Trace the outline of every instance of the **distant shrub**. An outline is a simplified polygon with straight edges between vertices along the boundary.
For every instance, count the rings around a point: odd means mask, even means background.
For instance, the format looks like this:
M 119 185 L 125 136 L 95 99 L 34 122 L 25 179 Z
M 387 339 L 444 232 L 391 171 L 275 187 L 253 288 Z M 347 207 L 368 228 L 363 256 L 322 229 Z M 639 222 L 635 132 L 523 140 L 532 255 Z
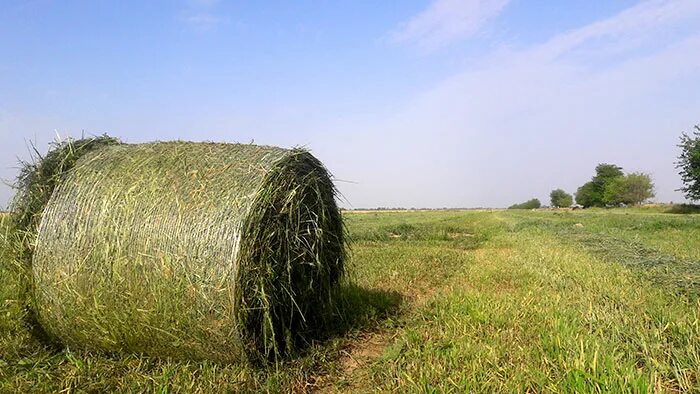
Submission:
M 532 199 L 527 201 L 519 204 L 515 204 L 509 207 L 508 209 L 536 209 L 541 207 L 541 203 L 539 199 L 535 198 Z
M 694 201 L 700 200 L 700 126 L 696 125 L 694 130 L 691 134 L 682 133 L 680 144 L 677 146 L 681 148 L 681 153 L 675 166 L 680 170 L 680 175 L 684 186 L 678 190 L 683 192 L 687 199 Z
M 596 207 L 615 206 L 620 204 L 633 205 L 638 205 L 654 197 L 654 185 L 650 175 L 636 172 L 632 173 L 624 174 L 621 167 L 611 164 L 602 163 L 596 167 L 596 174 L 590 181 L 579 187 L 575 194 L 577 204 L 587 207 Z
M 603 193 L 603 199 L 606 205 L 616 205 L 620 204 L 633 205 L 638 205 L 649 199 L 654 197 L 654 185 L 650 175 L 642 173 L 630 173 L 624 176 L 612 179 L 606 186 Z
M 596 174 L 590 181 L 579 187 L 575 194 L 577 203 L 585 207 L 597 206 L 602 207 L 606 205 L 604 198 L 604 190 L 609 183 L 615 179 L 623 176 L 622 168 L 614 164 L 602 163 L 595 167 Z
M 676 214 L 700 214 L 700 205 L 692 204 L 675 204 L 665 211 L 665 213 Z
M 561 189 L 554 189 L 550 194 L 551 205 L 558 208 L 571 206 L 573 203 L 573 199 L 572 195 L 568 193 Z
M 585 207 L 598 206 L 602 206 L 602 192 L 598 186 L 593 182 L 589 181 L 577 189 L 576 194 L 575 192 L 576 203 L 580 205 Z

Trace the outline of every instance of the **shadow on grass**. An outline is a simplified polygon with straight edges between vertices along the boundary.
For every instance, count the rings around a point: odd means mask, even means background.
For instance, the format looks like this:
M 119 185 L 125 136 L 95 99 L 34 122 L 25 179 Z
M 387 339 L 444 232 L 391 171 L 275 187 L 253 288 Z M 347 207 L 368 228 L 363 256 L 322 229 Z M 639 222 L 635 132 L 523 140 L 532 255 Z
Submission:
M 400 292 L 377 289 L 370 289 L 359 286 L 353 283 L 346 283 L 339 287 L 335 296 L 336 301 L 333 310 L 324 316 L 323 321 L 313 326 L 310 335 L 306 338 L 310 338 L 316 343 L 331 341 L 338 339 L 358 331 L 375 329 L 383 320 L 399 314 L 404 297 Z
M 336 323 L 334 329 L 339 335 L 349 330 L 360 328 L 396 314 L 399 312 L 399 308 L 403 301 L 404 297 L 400 292 L 377 289 L 368 289 L 351 283 L 343 286 L 339 290 L 338 299 L 335 319 Z
M 674 214 L 700 214 L 700 205 L 690 204 L 675 204 L 665 211 L 665 213 Z

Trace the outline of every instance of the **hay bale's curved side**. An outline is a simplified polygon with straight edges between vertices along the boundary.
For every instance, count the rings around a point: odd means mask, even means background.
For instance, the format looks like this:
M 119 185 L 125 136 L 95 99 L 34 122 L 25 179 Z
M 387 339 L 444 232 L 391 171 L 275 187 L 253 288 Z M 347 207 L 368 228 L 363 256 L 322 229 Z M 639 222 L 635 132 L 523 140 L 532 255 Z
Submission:
M 49 334 L 68 346 L 93 349 L 144 352 L 156 355 L 204 359 L 229 362 L 246 358 L 265 359 L 297 346 L 327 310 L 332 289 L 342 275 L 344 253 L 342 220 L 335 202 L 333 185 L 324 167 L 309 152 L 251 145 L 173 142 L 132 145 L 108 145 L 84 155 L 54 191 L 43 213 L 32 264 L 35 287 L 35 307 L 41 324 Z
M 11 203 L 10 209 L 13 217 L 13 227 L 18 230 L 36 234 L 43 211 L 55 188 L 75 165 L 77 161 L 85 155 L 102 147 L 121 144 L 118 139 L 105 135 L 101 136 L 54 143 L 48 153 L 43 157 L 35 151 L 36 160 L 32 162 L 23 162 L 15 186 L 17 192 Z
M 33 301 L 34 291 L 31 269 L 32 258 L 36 243 L 39 224 L 42 218 L 44 210 L 55 189 L 65 178 L 75 165 L 84 155 L 107 146 L 122 144 L 118 139 L 105 135 L 74 140 L 70 139 L 65 141 L 53 143 L 50 150 L 45 156 L 41 156 L 35 148 L 33 160 L 21 163 L 20 171 L 14 186 L 16 193 L 10 204 L 11 219 L 14 238 L 12 244 L 17 260 L 22 266 L 18 267 L 20 276 L 24 278 L 19 299 L 25 301 L 26 321 L 32 331 L 36 336 L 47 344 L 54 345 L 51 339 L 38 323 Z

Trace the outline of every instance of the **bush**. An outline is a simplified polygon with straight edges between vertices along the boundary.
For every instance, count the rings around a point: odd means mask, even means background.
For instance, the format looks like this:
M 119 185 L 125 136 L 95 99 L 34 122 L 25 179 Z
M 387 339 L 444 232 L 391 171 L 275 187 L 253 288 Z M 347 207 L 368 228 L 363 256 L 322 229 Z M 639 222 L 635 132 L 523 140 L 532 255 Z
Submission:
M 515 204 L 509 207 L 508 209 L 536 209 L 541 207 L 541 203 L 538 198 L 534 198 L 532 199 L 527 201 L 519 204 Z
M 550 194 L 551 205 L 558 208 L 571 206 L 573 203 L 573 196 L 560 189 L 554 189 Z
M 700 200 L 700 126 L 695 125 L 695 131 L 690 135 L 682 133 L 681 137 L 681 143 L 677 146 L 681 148 L 681 153 L 676 164 L 676 168 L 680 169 L 680 175 L 684 186 L 678 190 L 682 191 L 687 199 L 694 201 Z
M 688 204 L 675 204 L 665 211 L 665 213 L 676 214 L 700 214 L 700 205 Z
M 604 198 L 604 192 L 607 185 L 614 180 L 624 175 L 621 167 L 613 164 L 601 163 L 596 166 L 596 175 L 588 182 L 580 187 L 579 188 L 576 193 L 576 202 L 585 207 L 597 206 L 600 207 L 607 205 Z
M 598 206 L 604 206 L 603 202 L 602 191 L 593 181 L 589 181 L 577 189 L 575 196 L 577 204 L 581 205 L 585 207 Z
M 603 194 L 603 199 L 606 205 L 616 205 L 620 204 L 635 205 L 640 204 L 654 196 L 654 186 L 651 178 L 648 174 L 640 173 L 631 173 L 622 177 L 618 177 L 612 180 L 607 184 Z

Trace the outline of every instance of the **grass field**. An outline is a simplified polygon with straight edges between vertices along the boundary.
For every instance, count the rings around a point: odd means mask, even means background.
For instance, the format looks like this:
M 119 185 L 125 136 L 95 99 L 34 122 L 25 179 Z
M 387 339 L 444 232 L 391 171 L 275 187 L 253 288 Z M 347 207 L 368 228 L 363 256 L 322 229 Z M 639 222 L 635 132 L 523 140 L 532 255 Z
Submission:
M 700 216 L 667 214 L 657 210 L 624 209 L 573 211 L 466 211 L 346 213 L 346 220 L 352 240 L 351 284 L 344 286 L 338 326 L 326 340 L 312 345 L 307 352 L 283 364 L 262 368 L 113 354 L 93 354 L 77 351 L 44 349 L 23 326 L 20 285 L 4 240 L 9 233 L 5 218 L 0 233 L 0 392 L 181 392 L 282 391 L 357 392 L 380 391 L 430 392 L 700 392 Z

